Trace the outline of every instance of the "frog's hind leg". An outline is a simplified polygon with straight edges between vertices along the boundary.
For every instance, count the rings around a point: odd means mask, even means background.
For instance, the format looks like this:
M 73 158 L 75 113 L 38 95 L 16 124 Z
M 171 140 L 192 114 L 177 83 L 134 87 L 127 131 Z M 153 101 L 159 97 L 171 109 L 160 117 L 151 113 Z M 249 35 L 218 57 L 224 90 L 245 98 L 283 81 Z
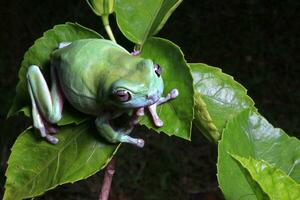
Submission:
M 44 78 L 38 66 L 32 64 L 27 71 L 27 78 L 28 88 L 32 104 L 32 111 L 33 123 L 34 127 L 40 131 L 41 136 L 46 138 L 50 142 L 54 144 L 58 142 L 57 138 L 49 134 L 56 131 L 51 125 L 58 122 L 61 118 L 61 114 L 63 105 L 63 98 L 59 83 L 54 66 L 51 66 L 51 76 L 52 86 L 50 91 Z
M 129 130 L 125 131 L 119 130 L 118 131 L 113 129 L 108 119 L 104 116 L 100 117 L 97 117 L 96 121 L 95 122 L 97 129 L 102 136 L 107 140 L 112 143 L 116 143 L 121 142 L 129 143 L 137 146 L 141 148 L 144 146 L 144 141 L 143 139 L 135 138 L 130 137 L 128 134 L 132 131 L 133 127 L 133 125 Z

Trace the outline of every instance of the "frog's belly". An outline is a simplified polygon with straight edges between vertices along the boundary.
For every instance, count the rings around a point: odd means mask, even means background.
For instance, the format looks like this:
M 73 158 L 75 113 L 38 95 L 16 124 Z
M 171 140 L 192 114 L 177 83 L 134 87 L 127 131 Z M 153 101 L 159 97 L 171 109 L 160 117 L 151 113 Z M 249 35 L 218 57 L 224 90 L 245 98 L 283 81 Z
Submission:
M 80 94 L 76 92 L 71 89 L 66 87 L 62 87 L 63 92 L 65 97 L 72 106 L 76 109 L 83 113 L 91 115 L 99 115 L 100 111 L 101 113 L 101 109 L 100 105 L 96 102 L 96 99 L 91 97 Z

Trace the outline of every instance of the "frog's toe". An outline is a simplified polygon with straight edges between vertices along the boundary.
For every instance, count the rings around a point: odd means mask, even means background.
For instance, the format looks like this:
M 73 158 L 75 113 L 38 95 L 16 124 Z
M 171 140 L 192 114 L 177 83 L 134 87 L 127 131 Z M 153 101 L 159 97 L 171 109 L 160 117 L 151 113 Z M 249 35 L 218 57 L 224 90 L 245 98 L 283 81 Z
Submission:
M 151 115 L 153 123 L 154 123 L 156 127 L 161 127 L 163 126 L 163 122 L 159 117 L 156 110 L 157 105 L 155 104 L 148 106 L 148 109 Z
M 140 148 L 143 148 L 145 143 L 143 139 L 137 139 L 136 146 Z
M 161 119 L 157 118 L 159 119 L 155 119 L 154 122 L 155 126 L 157 127 L 161 127 L 165 124 L 164 123 Z
M 52 144 L 57 144 L 59 141 L 56 137 L 49 134 L 49 133 L 53 133 L 57 132 L 57 129 L 52 126 L 48 126 L 44 127 L 45 126 L 36 128 L 39 132 L 42 138 L 44 138 L 49 142 Z
M 173 99 L 174 99 L 179 95 L 179 91 L 175 88 L 176 89 L 172 89 L 170 93 L 168 94 L 170 94 L 170 98 Z
M 57 144 L 59 142 L 58 138 L 57 138 L 54 136 L 47 134 L 45 138 L 47 139 L 47 141 L 53 144 Z

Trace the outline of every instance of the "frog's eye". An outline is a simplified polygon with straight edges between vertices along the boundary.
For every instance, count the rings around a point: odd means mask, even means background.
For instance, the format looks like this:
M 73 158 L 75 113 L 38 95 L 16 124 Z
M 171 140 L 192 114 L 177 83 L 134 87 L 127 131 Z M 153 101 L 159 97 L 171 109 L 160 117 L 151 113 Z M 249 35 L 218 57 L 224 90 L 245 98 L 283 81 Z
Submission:
M 131 97 L 130 93 L 126 90 L 122 90 L 124 89 L 120 90 L 117 90 L 115 93 L 115 95 L 118 100 L 122 102 L 126 102 L 130 100 L 131 98 Z
M 155 72 L 156 73 L 158 77 L 160 77 L 162 73 L 162 69 L 161 69 L 160 65 L 156 64 L 154 64 L 154 68 Z

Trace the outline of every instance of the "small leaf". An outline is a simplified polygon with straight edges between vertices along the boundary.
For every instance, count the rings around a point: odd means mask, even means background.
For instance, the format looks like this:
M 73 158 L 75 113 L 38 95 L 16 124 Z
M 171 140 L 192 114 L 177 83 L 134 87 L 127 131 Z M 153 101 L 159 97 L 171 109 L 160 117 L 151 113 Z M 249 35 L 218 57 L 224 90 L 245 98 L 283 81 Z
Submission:
M 60 127 L 57 136 L 60 141 L 57 145 L 50 144 L 40 138 L 39 139 L 32 129 L 28 129 L 19 136 L 14 145 L 8 163 L 8 168 L 6 172 L 7 180 L 5 186 L 4 200 L 15 200 L 34 197 L 43 194 L 44 192 L 64 183 L 71 183 L 88 177 L 94 174 L 104 167 L 112 157 L 118 148 L 118 145 L 114 145 L 103 142 L 102 138 L 97 135 L 98 134 L 92 123 L 87 122 L 77 126 L 73 125 Z
M 218 68 L 209 66 L 205 64 L 199 63 L 192 63 L 194 64 L 189 64 L 191 68 L 193 78 L 193 82 L 195 90 L 195 119 L 193 122 L 206 136 L 212 140 L 217 141 L 220 135 L 225 127 L 226 123 L 242 111 L 249 108 L 255 110 L 254 103 L 252 99 L 247 95 L 247 91 L 242 85 L 237 82 L 230 76 L 224 73 Z
M 261 116 L 255 112 L 248 109 L 242 112 L 230 121 L 228 123 L 223 133 L 222 138 L 217 149 L 219 154 L 217 168 L 218 166 L 218 181 L 226 199 L 239 199 L 248 195 L 249 196 L 254 195 L 253 189 L 249 183 L 238 165 L 227 152 L 244 157 L 252 157 L 257 160 L 263 160 L 269 163 L 273 166 L 281 170 L 297 182 L 300 183 L 300 141 L 293 137 L 290 137 L 280 129 L 274 128 L 270 123 Z M 255 198 L 249 198 L 250 199 L 257 199 Z
M 146 125 L 148 127 L 153 129 L 158 132 L 163 132 L 169 135 L 174 135 L 186 139 L 190 139 L 190 134 L 193 116 L 193 108 L 194 104 L 192 78 L 189 68 L 179 47 L 167 40 L 159 38 L 152 38 L 145 43 L 140 56 L 144 58 L 150 58 L 155 63 L 161 66 L 163 71 L 162 75 L 164 83 L 164 96 L 173 89 L 177 88 L 179 92 L 179 96 L 174 100 L 172 100 L 162 105 L 158 106 L 157 111 L 158 114 L 164 122 L 164 126 L 160 128 L 155 128 L 149 116 L 144 117 L 141 123 Z
M 87 3 L 96 15 L 100 16 L 104 15 L 108 15 L 112 13 L 113 13 L 114 9 L 114 4 L 115 0 L 86 0 Z
M 298 184 L 286 174 L 281 170 L 277 168 L 262 160 L 258 160 L 251 158 L 253 157 L 246 158 L 235 155 L 231 155 L 235 160 L 239 162 L 240 165 L 250 173 L 251 177 L 258 183 L 263 191 L 267 194 L 270 199 L 283 200 L 298 200 L 300 197 L 300 185 Z
M 178 7 L 182 0 L 145 0 L 141 1 L 131 0 L 116 0 L 115 7 L 116 16 L 118 25 L 123 34 L 130 40 L 135 43 L 142 45 L 146 40 L 157 33 L 163 26 L 174 10 Z
M 65 24 L 57 25 L 52 29 L 46 31 L 42 37 L 36 40 L 34 44 L 28 50 L 25 54 L 19 72 L 19 81 L 17 85 L 16 91 L 16 95 L 11 108 L 8 114 L 8 117 L 13 115 L 20 111 L 24 111 L 25 115 L 29 116 L 30 113 L 28 109 L 23 107 L 29 106 L 31 107 L 30 99 L 27 90 L 26 76 L 27 70 L 30 65 L 37 65 L 42 69 L 44 77 L 49 80 L 49 69 L 50 55 L 53 50 L 57 48 L 60 42 L 71 42 L 79 39 L 90 38 L 103 38 L 99 34 L 92 30 L 75 23 L 67 23 Z M 74 109 L 69 109 L 70 113 L 64 114 L 63 112 L 63 118 L 65 115 L 69 116 L 78 115 Z M 70 117 L 68 122 L 64 118 L 64 124 L 79 120 L 74 118 Z

